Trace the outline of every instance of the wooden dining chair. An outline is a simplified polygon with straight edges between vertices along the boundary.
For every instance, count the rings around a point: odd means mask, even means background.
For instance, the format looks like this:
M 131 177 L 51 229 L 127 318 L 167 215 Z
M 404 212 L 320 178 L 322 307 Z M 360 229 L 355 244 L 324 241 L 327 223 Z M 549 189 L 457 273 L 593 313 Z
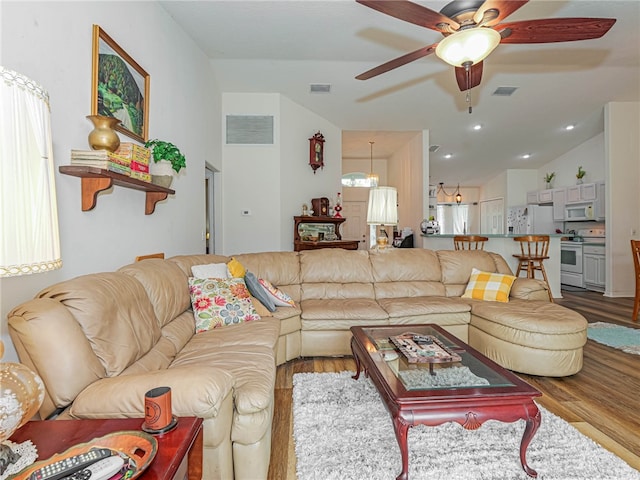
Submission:
M 632 321 L 637 322 L 638 314 L 640 307 L 640 240 L 631 240 L 631 246 L 633 257 L 634 266 L 635 272 L 635 290 L 634 307 L 632 317 Z
M 513 254 L 518 260 L 518 266 L 516 276 L 520 276 L 521 271 L 526 271 L 527 278 L 535 278 L 535 272 L 540 271 L 544 280 L 547 285 L 549 298 L 553 303 L 553 297 L 544 266 L 543 261 L 549 258 L 548 253 L 550 237 L 547 235 L 528 235 L 526 236 L 513 237 L 515 241 L 520 243 L 520 254 Z
M 135 257 L 135 261 L 138 262 L 143 260 L 155 258 L 164 259 L 164 253 L 155 253 L 153 254 L 143 255 Z
M 483 250 L 485 242 L 489 240 L 489 238 L 484 236 L 472 235 L 458 235 L 454 237 L 454 246 L 455 250 Z

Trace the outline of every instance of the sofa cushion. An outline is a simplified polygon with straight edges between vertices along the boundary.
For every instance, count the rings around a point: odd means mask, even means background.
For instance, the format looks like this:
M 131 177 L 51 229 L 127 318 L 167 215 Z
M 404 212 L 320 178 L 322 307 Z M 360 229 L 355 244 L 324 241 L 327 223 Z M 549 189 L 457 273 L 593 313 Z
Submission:
M 196 333 L 222 327 L 260 319 L 254 307 L 244 281 L 240 278 L 222 279 L 212 278 L 204 279 L 189 277 L 189 286 L 196 325 Z
M 445 296 L 445 288 L 441 281 L 441 271 L 438 257 L 434 251 L 423 249 L 386 249 L 370 252 L 370 260 L 373 268 L 375 299 L 433 296 Z
M 332 298 L 332 299 L 363 298 L 374 299 L 373 278 L 371 263 L 367 251 L 352 251 L 341 249 L 320 249 L 300 252 L 301 290 L 302 300 Z
M 378 303 L 387 313 L 391 319 L 412 316 L 436 314 L 451 314 L 464 313 L 468 314 L 472 307 L 467 303 L 459 301 L 453 298 L 432 296 L 426 297 L 413 297 L 393 298 L 379 299 Z
M 473 268 L 483 271 L 493 273 L 512 273 L 510 272 L 499 272 L 493 255 L 489 252 L 478 250 L 470 250 L 450 251 L 440 250 L 436 252 L 440 261 L 442 272 L 442 281 L 445 286 L 447 296 L 461 297 L 464 292 L 471 276 Z
M 492 336 L 517 345 L 528 346 L 545 350 L 564 350 L 582 347 L 586 342 L 586 336 L 587 322 L 583 316 L 574 311 L 548 301 L 530 301 L 513 299 L 506 305 L 502 303 L 477 301 L 471 303 L 471 325 Z
M 351 298 L 349 299 L 319 299 L 303 300 L 301 305 L 302 313 L 301 318 L 304 320 L 324 320 L 388 320 L 388 313 L 374 300 L 365 298 Z
M 187 275 L 174 263 L 159 259 L 151 259 L 141 262 L 137 262 L 120 268 L 118 272 L 132 276 L 142 284 L 151 302 L 160 326 L 162 328 L 191 306 L 187 283 Z
M 160 339 L 160 327 L 152 304 L 142 284 L 135 277 L 115 271 L 81 276 L 50 286 L 38 294 L 38 298 L 52 298 L 64 305 L 80 325 L 94 352 L 103 365 L 108 376 L 118 375 L 126 368 L 147 354 Z M 72 348 L 63 342 L 61 348 Z M 75 366 L 67 365 L 70 371 L 74 371 Z M 52 359 L 58 358 L 52 351 Z
M 495 273 L 483 272 L 474 268 L 468 284 L 462 298 L 469 298 L 486 301 L 508 302 L 510 290 L 516 278 L 515 276 Z

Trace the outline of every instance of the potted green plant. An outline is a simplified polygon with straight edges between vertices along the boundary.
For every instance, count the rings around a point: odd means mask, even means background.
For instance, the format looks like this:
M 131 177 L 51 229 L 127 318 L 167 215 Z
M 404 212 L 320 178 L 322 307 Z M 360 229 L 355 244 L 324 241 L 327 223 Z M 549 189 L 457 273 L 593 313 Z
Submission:
M 579 166 L 576 175 L 577 180 L 577 184 L 582 184 L 583 182 L 583 178 L 586 174 L 586 172 L 587 171 L 583 170 L 582 166 Z
M 186 161 L 185 157 L 176 145 L 170 142 L 164 141 L 157 139 L 146 141 L 145 147 L 150 149 L 153 160 L 150 166 L 150 170 L 152 175 L 152 182 L 162 186 L 169 187 L 173 178 L 173 170 L 177 173 L 183 168 L 186 168 Z
M 544 177 L 545 185 L 546 183 L 546 188 L 548 189 L 552 188 L 552 182 L 555 177 L 555 172 L 550 172 L 552 173 L 546 173 Z

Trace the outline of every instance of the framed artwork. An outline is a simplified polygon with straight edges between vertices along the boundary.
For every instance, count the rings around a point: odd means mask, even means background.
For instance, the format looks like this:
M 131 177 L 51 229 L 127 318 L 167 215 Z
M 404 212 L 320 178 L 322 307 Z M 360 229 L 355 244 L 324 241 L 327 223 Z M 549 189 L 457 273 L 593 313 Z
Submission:
M 118 118 L 122 122 L 115 128 L 120 132 L 143 143 L 148 140 L 149 74 L 134 60 L 108 35 L 97 25 L 93 25 L 92 92 L 91 114 Z

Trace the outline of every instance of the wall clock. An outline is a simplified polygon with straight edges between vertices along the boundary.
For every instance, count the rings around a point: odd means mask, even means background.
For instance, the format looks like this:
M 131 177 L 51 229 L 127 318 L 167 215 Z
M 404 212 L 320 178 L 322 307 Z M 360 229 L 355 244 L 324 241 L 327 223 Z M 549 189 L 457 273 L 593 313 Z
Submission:
M 309 164 L 313 170 L 314 174 L 318 168 L 324 168 L 324 156 L 323 151 L 325 139 L 323 135 L 319 131 L 310 138 L 309 137 L 310 145 L 310 153 Z

